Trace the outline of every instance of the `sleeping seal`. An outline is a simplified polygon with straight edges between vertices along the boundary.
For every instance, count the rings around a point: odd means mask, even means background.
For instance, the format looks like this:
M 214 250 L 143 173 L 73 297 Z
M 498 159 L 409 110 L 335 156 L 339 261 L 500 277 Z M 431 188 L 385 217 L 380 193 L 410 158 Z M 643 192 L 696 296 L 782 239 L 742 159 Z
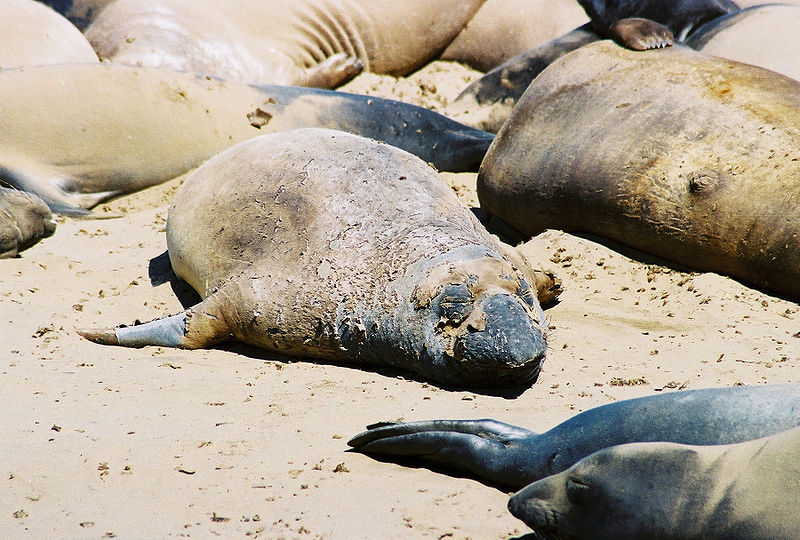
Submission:
M 768 4 L 745 9 L 714 20 L 702 26 L 685 41 L 686 45 L 705 53 L 766 68 L 800 81 L 800 6 L 793 5 Z
M 618 539 L 659 538 L 682 539 L 795 539 L 800 537 L 800 514 L 797 510 L 797 496 L 800 479 L 797 462 L 800 451 L 800 427 L 771 436 L 737 444 L 710 446 L 694 446 L 669 443 L 637 443 L 611 447 L 592 454 L 565 471 L 531 484 L 511 497 L 508 504 L 510 512 L 547 538 Z
M 504 246 L 488 233 L 432 168 L 413 155 L 388 145 L 337 131 L 310 128 L 263 136 L 238 144 L 206 162 L 179 188 L 169 212 L 166 241 L 173 270 L 199 292 L 203 301 L 185 312 L 141 325 L 110 330 L 83 330 L 80 334 L 98 342 L 131 346 L 156 345 L 198 349 L 228 340 L 238 340 L 282 354 L 344 363 L 395 366 L 448 385 L 486 387 L 521 386 L 536 380 L 546 350 L 543 315 L 534 290 L 535 279 L 524 266 L 514 266 L 504 254 Z
M 44 202 L 33 194 L 27 193 L 14 189 L 0 187 L 0 258 L 16 257 L 20 252 L 30 247 L 43 238 L 51 236 L 55 232 L 56 224 L 53 220 L 50 210 Z
M 361 68 L 381 74 L 401 75 L 411 72 L 439 54 L 465 26 L 485 0 L 272 0 L 266 4 L 259 0 L 160 0 L 117 0 L 108 6 L 86 30 L 86 36 L 100 56 L 115 62 L 206 73 L 229 79 L 250 83 L 309 86 L 333 88 L 357 74 Z
M 4 101 L 0 113 L 0 181 L 37 194 L 55 211 L 78 211 L 89 208 L 110 197 L 138 190 L 180 176 L 234 143 L 265 133 L 303 127 L 324 127 L 340 129 L 396 145 L 447 171 L 476 170 L 494 136 L 462 125 L 432 111 L 395 101 L 310 88 L 266 86 L 258 87 L 193 74 L 153 68 L 139 68 L 110 64 L 52 66 L 0 71 L 0 91 Z
M 426 462 L 468 472 L 503 488 L 519 489 L 532 482 L 567 469 L 582 458 L 606 447 L 633 442 L 663 441 L 690 444 L 729 444 L 771 435 L 800 425 L 800 384 L 713 388 L 654 395 L 611 403 L 585 411 L 541 434 L 493 420 L 437 420 L 402 423 L 377 423 L 347 443 L 360 452 L 385 456 L 416 457 Z
M 718 272 L 778 293 L 800 297 L 800 125 L 800 82 L 767 70 L 706 55 L 681 46 L 659 50 L 643 55 L 604 41 L 588 44 L 553 63 L 532 83 L 501 130 L 482 163 L 477 183 L 477 194 L 484 213 L 501 219 L 527 237 L 549 228 L 596 234 L 698 270 Z

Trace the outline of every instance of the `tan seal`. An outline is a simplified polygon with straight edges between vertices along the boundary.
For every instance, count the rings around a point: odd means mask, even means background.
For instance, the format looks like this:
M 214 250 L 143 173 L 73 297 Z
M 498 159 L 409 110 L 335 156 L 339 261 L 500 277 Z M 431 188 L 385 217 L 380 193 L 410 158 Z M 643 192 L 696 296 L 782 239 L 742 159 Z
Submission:
M 343 363 L 398 367 L 448 385 L 490 387 L 526 385 L 537 377 L 546 350 L 544 318 L 534 290 L 536 280 L 528 268 L 512 264 L 502 244 L 489 234 L 431 167 L 405 151 L 361 137 L 326 129 L 305 129 L 264 136 L 238 144 L 205 163 L 180 188 L 169 211 L 166 239 L 173 270 L 201 294 L 202 302 L 177 315 L 135 326 L 80 332 L 99 342 L 132 346 L 156 345 L 201 349 L 226 340 L 238 340 L 282 354 Z

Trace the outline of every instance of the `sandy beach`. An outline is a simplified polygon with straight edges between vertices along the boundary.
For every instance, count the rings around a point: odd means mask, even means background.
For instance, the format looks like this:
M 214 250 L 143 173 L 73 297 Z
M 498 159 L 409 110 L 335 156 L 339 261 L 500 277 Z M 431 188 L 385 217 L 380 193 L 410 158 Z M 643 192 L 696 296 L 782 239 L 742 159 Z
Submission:
M 538 381 L 530 388 L 501 395 L 446 390 L 394 370 L 372 370 L 277 357 L 235 343 L 211 350 L 133 349 L 97 345 L 79 337 L 75 328 L 112 325 L 174 314 L 197 301 L 197 295 L 173 275 L 166 255 L 165 226 L 169 201 L 181 179 L 99 206 L 90 219 L 58 218 L 58 231 L 17 258 L 0 261 L 0 319 L 4 327 L 0 344 L 0 391 L 4 397 L 0 419 L 0 530 L 5 538 L 392 538 L 515 538 L 531 531 L 505 510 L 508 493 L 470 478 L 384 462 L 347 450 L 346 440 L 376 421 L 442 418 L 493 418 L 541 432 L 581 411 L 616 400 L 687 389 L 800 381 L 800 308 L 796 302 L 778 298 L 715 274 L 687 272 L 606 242 L 549 230 L 519 247 L 530 261 L 556 273 L 565 287 L 558 303 L 546 310 L 550 326 L 548 356 Z M 457 64 L 436 62 L 405 79 L 363 74 L 342 90 L 390 97 L 440 110 L 480 73 Z M 469 207 L 477 206 L 474 174 L 441 174 Z

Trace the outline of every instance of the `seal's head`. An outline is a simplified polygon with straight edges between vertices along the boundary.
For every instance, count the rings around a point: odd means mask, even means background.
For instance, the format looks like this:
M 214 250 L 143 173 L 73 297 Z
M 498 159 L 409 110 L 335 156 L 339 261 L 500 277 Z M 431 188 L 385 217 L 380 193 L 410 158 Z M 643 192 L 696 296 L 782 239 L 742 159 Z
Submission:
M 430 267 L 412 292 L 412 304 L 418 314 L 426 314 L 427 349 L 439 357 L 431 360 L 450 373 L 458 373 L 465 384 L 488 386 L 510 386 L 527 384 L 536 380 L 546 353 L 546 322 L 534 289 L 528 279 L 506 259 L 491 253 L 483 253 L 479 257 L 461 261 L 445 261 Z M 439 347 L 431 348 L 431 343 L 437 343 Z
M 603 449 L 588 456 L 565 471 L 530 484 L 512 496 L 508 503 L 509 511 L 546 538 L 662 538 L 674 536 L 676 531 L 686 532 L 692 519 L 687 513 L 703 507 L 709 486 L 696 486 L 696 473 L 700 470 L 697 452 L 691 447 L 670 443 L 633 443 Z

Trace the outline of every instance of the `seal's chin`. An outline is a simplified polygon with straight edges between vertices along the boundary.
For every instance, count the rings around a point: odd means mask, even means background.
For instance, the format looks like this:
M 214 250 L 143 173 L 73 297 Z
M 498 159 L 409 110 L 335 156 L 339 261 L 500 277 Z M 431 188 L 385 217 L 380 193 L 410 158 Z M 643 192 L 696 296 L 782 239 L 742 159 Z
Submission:
M 537 378 L 546 353 L 546 344 L 544 332 L 533 312 L 512 294 L 491 294 L 479 299 L 473 312 L 462 325 L 465 331 L 456 337 L 453 349 L 454 360 L 460 364 L 461 369 L 469 373 L 475 380 L 479 380 L 492 386 L 512 386 L 533 383 Z

